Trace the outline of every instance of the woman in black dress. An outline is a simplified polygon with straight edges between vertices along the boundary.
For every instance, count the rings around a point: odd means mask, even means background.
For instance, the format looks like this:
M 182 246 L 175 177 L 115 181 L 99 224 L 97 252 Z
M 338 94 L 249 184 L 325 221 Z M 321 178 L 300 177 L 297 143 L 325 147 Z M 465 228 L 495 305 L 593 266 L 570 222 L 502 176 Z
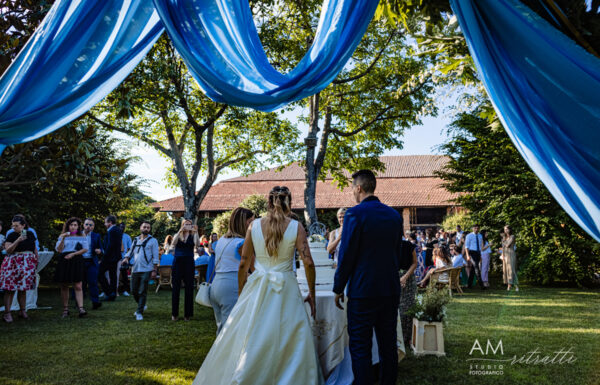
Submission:
M 433 251 L 434 247 L 439 241 L 434 235 L 432 228 L 428 228 L 426 231 L 425 245 L 424 250 L 425 248 L 425 266 L 426 270 L 434 265 L 433 256 Z
M 82 221 L 78 218 L 73 217 L 67 220 L 63 227 L 63 232 L 58 239 L 55 250 L 59 253 L 57 258 L 58 264 L 56 269 L 55 280 L 61 284 L 61 296 L 63 307 L 62 318 L 69 316 L 69 308 L 68 304 L 69 296 L 69 285 L 72 284 L 75 294 L 76 303 L 79 310 L 79 318 L 83 317 L 88 314 L 83 307 L 83 299 L 82 282 L 84 275 L 84 266 L 83 255 L 89 247 L 86 236 L 82 234 Z
M 182 279 L 185 286 L 184 315 L 184 320 L 188 321 L 193 314 L 194 288 L 194 276 L 195 272 L 194 253 L 197 248 L 201 246 L 196 226 L 193 225 L 192 221 L 188 219 L 184 219 L 180 229 L 174 237 L 171 248 L 174 249 L 174 260 L 172 268 L 172 320 L 177 321 L 179 313 L 179 302 L 181 285 Z

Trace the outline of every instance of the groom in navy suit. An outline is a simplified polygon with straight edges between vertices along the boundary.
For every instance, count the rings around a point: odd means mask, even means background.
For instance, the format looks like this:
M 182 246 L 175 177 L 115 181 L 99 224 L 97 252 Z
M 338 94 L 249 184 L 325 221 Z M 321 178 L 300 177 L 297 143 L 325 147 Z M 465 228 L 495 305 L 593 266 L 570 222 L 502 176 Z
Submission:
M 380 385 L 396 384 L 398 360 L 396 329 L 400 291 L 399 258 L 403 229 L 403 221 L 401 215 L 395 210 L 384 204 L 375 196 L 376 178 L 372 171 L 361 170 L 352 175 L 353 180 L 352 189 L 358 205 L 346 211 L 337 268 L 335 275 L 333 290 L 337 307 L 343 309 L 341 304 L 344 300 L 344 289 L 347 285 L 347 306 L 348 328 L 354 384 L 372 384 L 372 337 L 374 329 L 378 347 L 380 362 Z

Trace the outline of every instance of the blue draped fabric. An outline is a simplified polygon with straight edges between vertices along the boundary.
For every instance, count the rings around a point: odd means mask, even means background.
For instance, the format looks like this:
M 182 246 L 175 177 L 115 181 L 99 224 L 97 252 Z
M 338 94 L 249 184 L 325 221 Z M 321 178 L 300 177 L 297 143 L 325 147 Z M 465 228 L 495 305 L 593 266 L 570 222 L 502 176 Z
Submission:
M 267 58 L 258 35 L 247 0 L 154 0 L 155 5 L 173 43 L 202 89 L 212 100 L 228 104 L 249 107 L 264 111 L 271 111 L 292 102 L 314 94 L 325 88 L 343 68 L 359 43 L 375 11 L 379 0 L 328 0 L 324 1 L 318 26 L 312 46 L 296 67 L 287 74 L 282 74 L 272 67 Z
M 101 1 L 59 0 L 54 5 L 36 31 L 0 80 L 0 153 L 7 145 L 29 141 L 47 134 L 74 120 L 91 108 L 121 83 L 143 58 L 164 30 L 152 2 L 145 0 L 105 0 Z
M 451 5 L 456 15 L 489 96 L 510 137 L 525 160 L 568 214 L 589 234 L 600 242 L 600 60 L 580 47 L 517 0 L 451 0 Z

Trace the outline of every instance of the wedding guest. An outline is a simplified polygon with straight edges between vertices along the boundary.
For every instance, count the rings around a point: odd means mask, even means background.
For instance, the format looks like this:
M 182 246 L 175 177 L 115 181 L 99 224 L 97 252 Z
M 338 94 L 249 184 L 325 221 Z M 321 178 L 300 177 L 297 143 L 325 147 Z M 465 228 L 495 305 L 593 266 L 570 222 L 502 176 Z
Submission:
M 467 262 L 471 264 L 471 268 L 468 279 L 468 288 L 472 288 L 474 276 L 476 276 L 481 289 L 485 289 L 485 287 L 482 280 L 480 267 L 481 257 L 481 251 L 483 248 L 483 244 L 481 235 L 479 232 L 480 228 L 478 224 L 474 224 L 472 229 L 473 231 L 466 236 L 465 242 L 465 246 L 463 251 L 466 257 Z
M 440 247 L 436 247 L 433 251 L 433 256 L 435 263 L 435 268 L 429 270 L 426 275 L 419 283 L 419 287 L 424 288 L 427 284 L 432 274 L 435 272 L 445 268 L 452 267 L 452 261 L 450 258 L 449 254 L 446 253 L 444 249 Z M 449 276 L 447 272 L 444 272 L 439 275 L 438 282 L 448 283 L 449 279 Z
M 12 302 L 16 290 L 19 307 L 19 316 L 25 319 L 29 318 L 26 311 L 26 291 L 35 288 L 36 270 L 38 259 L 38 250 L 36 244 L 37 237 L 33 233 L 28 231 L 28 225 L 23 216 L 15 216 L 12 220 L 12 232 L 6 236 L 5 245 L 6 255 L 0 268 L 0 289 L 4 290 L 4 303 L 5 309 L 3 317 L 4 321 L 8 323 L 13 322 L 11 311 Z
M 143 320 L 143 313 L 146 307 L 147 293 L 148 286 L 150 279 L 155 279 L 159 260 L 159 255 L 158 251 L 159 247 L 158 241 L 150 235 L 151 229 L 151 223 L 147 221 L 143 221 L 140 226 L 140 230 L 141 234 L 133 240 L 132 245 L 128 253 L 123 261 L 132 266 L 131 287 L 131 291 L 137 304 L 137 309 L 134 315 L 137 321 Z
M 120 292 L 125 296 L 129 296 L 128 290 L 130 286 L 129 279 L 129 275 L 128 275 L 130 267 L 128 264 L 123 264 L 123 259 L 129 252 L 132 245 L 132 240 L 131 236 L 125 233 L 126 226 L 123 222 L 118 225 L 123 233 L 122 240 L 122 244 L 121 259 L 118 263 L 117 272 L 117 280 Z
M 420 244 L 417 233 L 413 232 L 409 236 L 409 241 L 413 244 L 415 252 L 417 256 L 417 260 L 418 264 L 415 273 L 415 278 L 418 282 L 424 276 L 425 266 L 425 257 Z
M 91 217 L 84 220 L 84 237 L 85 235 L 89 246 L 88 250 L 83 254 L 84 268 L 84 274 L 82 284 L 83 293 L 88 288 L 92 305 L 92 309 L 95 310 L 99 308 L 102 304 L 99 300 L 98 273 L 99 269 L 99 263 L 98 259 L 102 252 L 101 239 L 100 234 L 94 232 L 95 226 L 95 222 Z
M 35 238 L 35 244 L 37 249 L 36 252 L 36 256 L 40 249 L 39 240 L 36 230 L 32 227 L 28 226 L 26 229 L 28 233 L 32 233 Z M 22 214 L 15 214 L 14 217 L 19 217 L 21 218 L 27 223 L 26 217 Z M 7 230 L 6 237 L 7 237 L 12 233 L 14 232 L 14 229 L 10 228 L 12 229 Z
M 6 239 L 4 235 L 1 234 L 3 225 L 3 223 L 4 222 L 0 221 L 0 251 L 2 251 L 4 246 L 5 239 Z
M 69 286 L 72 285 L 75 293 L 75 299 L 78 309 L 80 318 L 88 315 L 83 306 L 83 298 L 82 283 L 85 273 L 83 254 L 87 252 L 89 248 L 87 237 L 82 231 L 82 224 L 80 218 L 72 217 L 65 222 L 62 232 L 56 244 L 55 250 L 59 253 L 57 257 L 57 264 L 55 274 L 55 281 L 61 283 L 61 297 L 63 308 L 62 318 L 69 317 Z
M 219 238 L 217 233 L 212 233 L 210 238 L 209 245 L 209 253 L 210 255 L 214 255 L 215 253 L 215 248 Z
M 488 276 L 490 264 L 491 252 L 492 251 L 489 242 L 487 238 L 487 230 L 482 230 L 481 233 L 483 246 L 481 252 L 481 275 L 484 287 L 489 287 Z
M 159 266 L 172 266 L 174 258 L 173 255 L 174 250 L 172 249 L 171 245 L 173 242 L 173 236 L 168 234 L 165 238 L 163 245 L 163 250 L 164 250 L 163 254 L 159 256 Z
M 425 251 L 425 265 L 426 269 L 430 268 L 434 265 L 433 256 L 433 251 L 435 246 L 439 241 L 434 235 L 432 228 L 427 228 L 425 234 L 424 246 L 423 248 Z
M 197 229 L 189 219 L 184 219 L 178 232 L 174 237 L 171 246 L 174 250 L 174 262 L 172 268 L 172 320 L 177 321 L 179 313 L 179 303 L 182 279 L 185 286 L 184 315 L 184 320 L 188 322 L 193 314 L 194 288 L 194 275 L 195 271 L 194 258 L 194 252 L 200 245 L 200 240 Z
M 507 288 L 508 292 L 514 284 L 515 287 L 515 291 L 519 291 L 518 285 L 517 266 L 515 246 L 515 236 L 512 229 L 509 225 L 506 225 L 502 234 L 502 249 L 503 271 L 503 278 L 504 284 L 508 284 Z
M 456 228 L 456 239 L 455 241 L 458 246 L 462 238 L 463 234 L 463 233 L 462 229 L 460 225 L 457 225 Z
M 397 336 L 396 331 L 400 291 L 400 278 L 398 272 L 398 256 L 403 229 L 403 218 L 397 211 L 385 205 L 375 196 L 376 180 L 374 173 L 369 170 L 360 170 L 352 175 L 352 191 L 358 205 L 348 209 L 345 215 L 337 269 L 335 273 L 333 290 L 337 307 L 341 309 L 346 285 L 348 298 L 347 310 L 349 345 L 355 384 L 372 384 L 372 357 L 371 353 L 373 330 L 376 334 L 380 361 L 380 385 L 396 384 L 398 365 Z
M 110 215 L 105 218 L 105 225 L 107 228 L 107 234 L 105 237 L 103 251 L 104 255 L 100 263 L 99 274 L 99 281 L 102 287 L 103 291 L 106 294 L 105 301 L 113 301 L 116 299 L 117 289 L 117 269 L 118 263 L 121 259 L 122 243 L 122 231 L 116 224 L 117 220 L 114 215 Z M 108 272 L 110 283 L 106 277 L 106 272 Z
M 462 267 L 467 265 L 467 263 L 463 256 L 459 251 L 458 247 L 454 244 L 453 246 L 451 243 L 450 248 L 450 253 L 452 260 L 452 266 L 455 267 Z
M 241 254 L 247 228 L 254 219 L 254 215 L 252 211 L 246 208 L 238 207 L 231 214 L 228 226 L 228 231 L 215 245 L 215 251 L 216 255 L 214 279 L 211 286 L 210 293 L 210 299 L 214 313 L 217 326 L 217 334 L 219 334 L 236 302 L 237 301 L 239 289 L 238 284 L 238 271 L 241 258 Z
M 344 217 L 347 210 L 346 208 L 339 208 L 337 212 L 337 216 L 338 222 L 340 226 L 336 229 L 330 233 L 329 242 L 327 246 L 327 251 L 331 256 L 333 253 L 334 264 L 337 265 L 339 255 L 339 251 L 343 227 Z
M 406 315 L 406 313 L 415 303 L 416 298 L 417 286 L 415 275 L 415 271 L 418 265 L 416 249 L 413 243 L 404 239 L 401 243 L 401 249 L 399 263 L 400 282 L 401 286 L 399 312 L 401 320 L 403 335 L 405 346 L 409 346 L 410 340 L 412 333 L 412 316 Z
M 466 237 L 467 233 L 463 232 L 461 232 L 460 238 L 457 234 L 457 245 L 459 249 L 459 250 L 463 250 L 466 241 Z

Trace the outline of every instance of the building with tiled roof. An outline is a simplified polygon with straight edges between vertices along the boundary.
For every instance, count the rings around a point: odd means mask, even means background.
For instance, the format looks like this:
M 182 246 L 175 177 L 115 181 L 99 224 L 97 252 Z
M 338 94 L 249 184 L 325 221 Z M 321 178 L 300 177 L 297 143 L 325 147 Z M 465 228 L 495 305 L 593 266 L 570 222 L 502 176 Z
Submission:
M 456 195 L 449 192 L 441 186 L 442 180 L 433 174 L 445 166 L 449 159 L 445 156 L 431 155 L 411 156 L 385 156 L 380 158 L 387 168 L 378 174 L 376 194 L 382 202 L 396 209 L 403 214 L 405 227 L 417 228 L 440 224 L 444 216 L 456 208 L 452 200 Z M 250 175 L 223 180 L 212 187 L 199 208 L 199 216 L 213 216 L 236 207 L 247 197 L 254 194 L 266 195 L 274 185 L 285 185 L 292 191 L 292 209 L 300 215 L 304 209 L 304 170 L 295 162 L 279 170 L 275 168 L 258 172 Z M 318 181 L 316 191 L 316 210 L 336 210 L 341 207 L 350 207 L 356 204 L 350 188 L 339 189 L 330 176 L 324 181 Z M 184 212 L 183 198 L 180 196 L 151 204 L 160 211 L 169 212 L 179 216 Z

